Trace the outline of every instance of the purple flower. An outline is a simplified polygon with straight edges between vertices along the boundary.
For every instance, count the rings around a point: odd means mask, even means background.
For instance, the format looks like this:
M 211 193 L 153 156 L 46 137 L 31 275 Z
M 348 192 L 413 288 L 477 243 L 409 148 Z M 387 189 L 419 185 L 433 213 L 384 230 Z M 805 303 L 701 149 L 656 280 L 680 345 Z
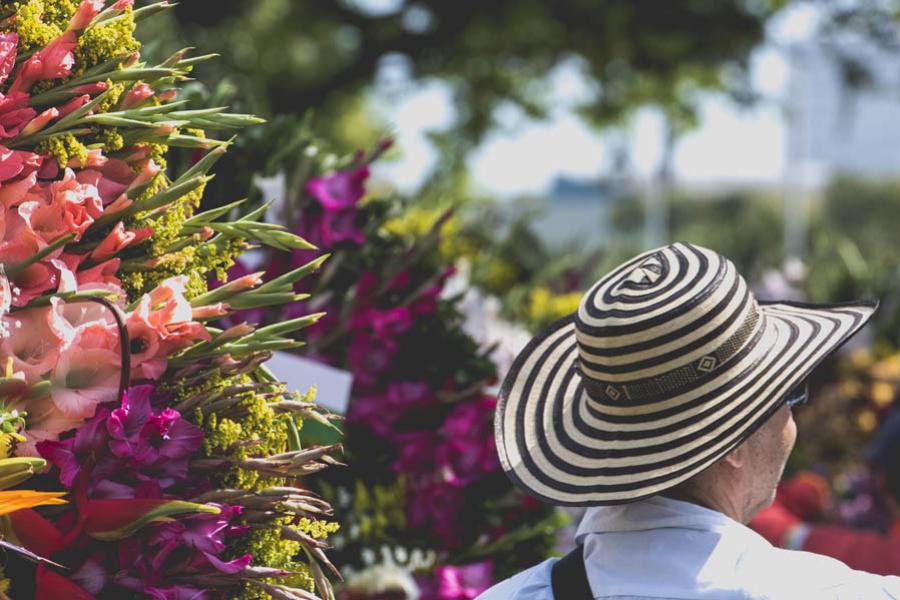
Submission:
M 393 438 L 399 449 L 398 456 L 392 465 L 392 470 L 397 473 L 404 473 L 418 478 L 424 475 L 429 476 L 434 473 L 435 459 L 435 452 L 438 441 L 437 435 L 430 431 L 416 431 L 397 435 Z
M 373 308 L 368 308 L 358 312 L 352 319 L 352 327 L 357 328 L 370 328 L 375 337 L 382 341 L 395 339 L 410 329 L 413 324 L 412 316 L 406 307 L 396 307 L 382 310 Z
M 200 447 L 203 437 L 202 430 L 182 419 L 178 412 L 168 407 L 155 413 L 151 401 L 153 386 L 136 386 L 129 389 L 118 408 L 111 411 L 106 407 L 100 407 L 92 419 L 79 428 L 73 437 L 58 441 L 41 442 L 36 446 L 41 455 L 60 470 L 60 482 L 67 487 L 71 487 L 83 464 L 92 457 L 96 463 L 91 473 L 89 489 L 94 496 L 103 498 L 162 497 L 164 490 L 188 479 L 188 460 Z
M 319 202 L 327 212 L 335 212 L 354 207 L 365 194 L 365 183 L 370 174 L 368 166 L 364 166 L 355 169 L 338 171 L 328 176 L 313 178 L 306 183 L 306 191 Z
M 440 482 L 434 481 L 409 490 L 407 500 L 407 517 L 409 525 L 428 529 L 439 538 L 441 546 L 449 550 L 460 549 L 466 537 L 459 534 L 466 527 L 459 522 L 459 514 L 465 502 L 464 492 L 462 488 L 449 487 Z
M 388 368 L 398 348 L 396 342 L 389 339 L 381 340 L 366 331 L 357 331 L 352 337 L 347 353 L 347 358 L 351 372 L 358 383 L 364 386 L 372 386 L 377 380 Z
M 352 404 L 348 418 L 351 422 L 361 422 L 366 424 L 377 434 L 383 437 L 388 438 L 395 434 L 395 425 L 400 418 L 414 408 L 420 408 L 432 404 L 435 399 L 425 382 L 391 382 L 383 392 L 357 397 Z
M 120 543 L 118 556 L 119 570 L 113 577 L 115 584 L 130 590 L 147 594 L 151 597 L 172 600 L 184 598 L 207 598 L 201 588 L 189 585 L 192 578 L 204 576 L 231 575 L 243 571 L 251 561 L 251 555 L 246 555 L 227 561 L 218 556 L 226 549 L 225 538 L 246 532 L 247 527 L 231 525 L 231 521 L 240 515 L 242 507 L 219 505 L 220 514 L 196 514 L 170 522 L 150 526 L 148 534 L 127 539 Z M 173 579 L 189 583 L 187 585 L 161 587 Z
M 442 427 L 442 436 L 445 440 L 436 451 L 438 467 L 449 484 L 460 486 L 469 485 L 485 474 L 501 469 L 493 435 L 493 417 L 496 406 L 496 397 L 484 396 L 479 399 L 459 404 L 447 417 Z

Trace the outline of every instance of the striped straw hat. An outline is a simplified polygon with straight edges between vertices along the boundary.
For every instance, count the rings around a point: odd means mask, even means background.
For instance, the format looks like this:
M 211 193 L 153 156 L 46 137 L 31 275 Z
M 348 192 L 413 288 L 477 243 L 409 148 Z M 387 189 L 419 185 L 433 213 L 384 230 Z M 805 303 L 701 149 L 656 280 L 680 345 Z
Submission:
M 877 302 L 824 305 L 758 302 L 730 260 L 708 249 L 678 242 L 637 256 L 598 281 L 582 299 L 578 312 L 551 325 L 528 344 L 515 361 L 501 388 L 495 423 L 497 447 L 504 470 L 518 486 L 531 495 L 554 504 L 579 506 L 628 503 L 666 490 L 706 468 L 744 440 L 782 406 L 791 390 L 801 384 L 819 363 L 865 324 L 876 308 Z

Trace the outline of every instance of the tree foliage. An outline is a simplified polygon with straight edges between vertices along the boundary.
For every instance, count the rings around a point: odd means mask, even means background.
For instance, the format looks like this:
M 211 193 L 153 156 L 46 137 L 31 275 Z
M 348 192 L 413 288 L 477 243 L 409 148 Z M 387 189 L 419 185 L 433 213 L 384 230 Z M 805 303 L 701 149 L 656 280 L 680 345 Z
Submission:
M 218 76 L 229 75 L 265 114 L 291 113 L 343 103 L 370 86 L 384 61 L 403 65 L 414 84 L 437 78 L 450 86 L 458 113 L 453 133 L 468 144 L 475 143 L 494 125 L 495 107 L 508 102 L 538 118 L 552 108 L 549 74 L 562 63 L 574 64 L 594 84 L 593 92 L 581 108 L 587 118 L 600 125 L 622 117 L 635 107 L 650 103 L 662 106 L 673 116 L 690 119 L 692 102 L 697 90 L 715 88 L 744 93 L 747 55 L 762 40 L 765 22 L 784 0 L 704 0 L 661 2 L 654 0 L 453 0 L 397 0 L 386 10 L 375 13 L 368 2 L 301 0 L 218 0 L 215 12 L 199 2 L 181 2 L 175 10 L 177 23 L 166 23 L 157 32 L 175 45 L 178 38 L 198 40 L 224 57 L 206 69 L 218 69 Z

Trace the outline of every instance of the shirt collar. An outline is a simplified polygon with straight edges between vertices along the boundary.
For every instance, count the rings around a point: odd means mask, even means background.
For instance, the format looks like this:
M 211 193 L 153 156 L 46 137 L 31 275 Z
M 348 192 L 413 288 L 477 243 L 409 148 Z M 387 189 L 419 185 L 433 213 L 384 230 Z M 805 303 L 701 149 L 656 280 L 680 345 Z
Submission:
M 691 503 L 660 496 L 653 496 L 645 500 L 622 505 L 595 507 L 588 508 L 576 532 L 576 543 L 582 544 L 586 535 L 593 533 L 644 531 L 663 528 L 693 529 L 707 531 L 717 531 L 732 530 L 736 527 L 745 529 L 741 524 L 719 512 Z

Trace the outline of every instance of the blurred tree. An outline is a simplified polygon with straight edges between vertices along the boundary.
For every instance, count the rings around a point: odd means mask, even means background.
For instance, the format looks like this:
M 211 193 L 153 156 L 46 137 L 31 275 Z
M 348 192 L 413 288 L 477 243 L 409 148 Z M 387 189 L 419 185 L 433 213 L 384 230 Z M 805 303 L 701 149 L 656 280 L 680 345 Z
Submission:
M 510 102 L 532 117 L 542 117 L 551 107 L 549 72 L 562 63 L 574 64 L 595 86 L 580 110 L 590 122 L 601 125 L 620 118 L 639 105 L 661 105 L 674 123 L 691 124 L 695 93 L 702 89 L 726 89 L 743 100 L 749 99 L 746 65 L 749 52 L 762 40 L 766 20 L 788 0 L 693 0 L 689 2 L 659 2 L 655 0 L 455 0 L 393 0 L 385 3 L 366 0 L 258 0 L 254 2 L 219 0 L 215 12 L 200 2 L 182 1 L 173 13 L 176 21 L 160 22 L 147 38 L 172 47 L 185 38 L 221 53 L 222 58 L 202 66 L 204 79 L 229 77 L 237 84 L 241 97 L 251 100 L 262 114 L 299 113 L 311 108 L 344 110 L 372 83 L 381 65 L 389 62 L 402 68 L 414 84 L 434 78 L 445 82 L 452 91 L 458 116 L 451 129 L 457 142 L 451 152 L 464 153 L 495 125 L 495 107 Z
M 673 190 L 665 198 L 669 219 L 667 235 L 669 241 L 687 241 L 708 247 L 730 258 L 742 274 L 754 281 L 766 270 L 779 267 L 784 258 L 782 234 L 783 228 L 781 201 L 778 197 L 742 190 L 706 195 Z M 619 204 L 612 213 L 612 225 L 625 242 L 638 238 L 644 219 L 644 205 L 639 198 L 630 198 Z

